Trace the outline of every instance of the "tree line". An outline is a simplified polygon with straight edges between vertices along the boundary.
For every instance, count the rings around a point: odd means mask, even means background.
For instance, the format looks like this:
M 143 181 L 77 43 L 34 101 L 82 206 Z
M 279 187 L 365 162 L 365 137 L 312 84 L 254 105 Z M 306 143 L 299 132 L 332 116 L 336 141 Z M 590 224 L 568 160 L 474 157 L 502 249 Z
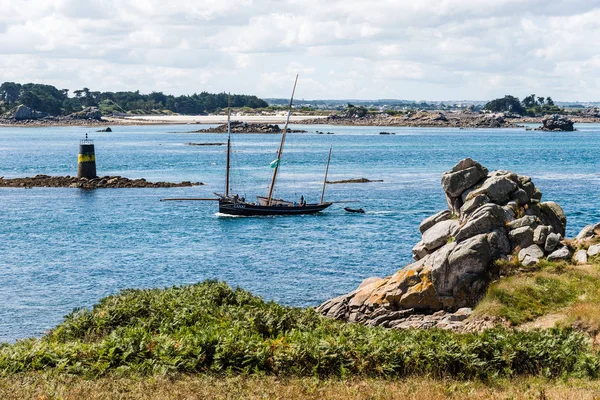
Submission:
M 9 110 L 20 104 L 27 106 L 35 110 L 47 113 L 54 116 L 67 115 L 81 110 L 86 107 L 98 107 L 105 114 L 110 114 L 115 112 L 128 113 L 134 112 L 145 113 L 168 110 L 172 112 L 183 114 L 199 114 L 215 112 L 216 110 L 226 108 L 228 104 L 228 95 L 224 93 L 215 94 L 206 92 L 196 93 L 189 95 L 174 96 L 158 92 L 143 94 L 138 91 L 103 92 L 91 90 L 87 88 L 73 91 L 73 96 L 69 95 L 69 89 L 58 89 L 51 85 L 30 83 L 22 84 L 11 82 L 4 82 L 0 87 L 0 107 Z M 255 96 L 233 94 L 231 98 L 231 107 L 263 108 L 269 106 L 265 101 Z
M 550 97 L 536 96 L 536 94 L 532 94 L 525 97 L 522 101 L 517 97 L 507 95 L 502 98 L 495 99 L 487 103 L 484 108 L 489 111 L 496 112 L 509 112 L 521 115 L 535 116 L 540 114 L 557 113 L 562 111 L 562 109 L 554 104 L 554 100 Z

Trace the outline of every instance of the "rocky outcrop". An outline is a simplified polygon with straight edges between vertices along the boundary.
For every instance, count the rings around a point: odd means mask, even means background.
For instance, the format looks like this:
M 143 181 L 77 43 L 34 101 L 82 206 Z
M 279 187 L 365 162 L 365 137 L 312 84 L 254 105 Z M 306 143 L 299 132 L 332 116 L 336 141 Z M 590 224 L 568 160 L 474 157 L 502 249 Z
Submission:
M 178 183 L 166 182 L 149 182 L 144 179 L 131 179 L 119 176 L 105 176 L 92 179 L 62 176 L 37 175 L 34 177 L 7 179 L 0 177 L 0 187 L 21 187 L 25 188 L 40 187 L 67 187 L 87 189 L 108 188 L 160 188 L 185 187 L 203 185 L 201 182 L 192 182 L 186 181 Z
M 16 109 L 0 118 L 0 125 L 35 126 L 51 126 L 60 125 L 64 126 L 97 125 L 105 124 L 107 122 L 102 119 L 102 115 L 99 109 L 95 107 L 89 107 L 79 112 L 73 113 L 67 116 L 53 116 L 46 113 L 39 112 L 20 104 Z M 98 132 L 112 132 L 111 128 L 107 128 Z
M 571 251 L 560 243 L 566 228 L 566 218 L 561 207 L 553 202 L 541 203 L 541 194 L 529 177 L 506 171 L 491 171 L 472 159 L 464 159 L 443 175 L 441 182 L 449 208 L 425 219 L 420 225 L 421 239 L 412 249 L 415 262 L 384 278 L 370 278 L 354 291 L 323 303 L 317 310 L 324 315 L 345 321 L 399 328 L 414 326 L 409 321 L 420 320 L 435 312 L 453 313 L 462 308 L 474 306 L 483 295 L 490 281 L 500 276 L 495 261 L 515 255 L 524 266 L 534 266 L 541 258 L 549 256 L 554 260 L 571 258 Z
M 466 128 L 493 128 L 514 127 L 518 126 L 507 120 L 505 114 L 484 114 L 476 112 L 448 112 L 444 113 L 438 112 L 416 111 L 394 116 L 389 115 L 386 113 L 369 113 L 361 117 L 333 114 L 329 115 L 327 118 L 309 119 L 302 121 L 302 123 L 311 124 L 348 125 L 369 126 L 398 126 L 421 127 L 443 127 Z
M 281 127 L 276 124 L 250 123 L 239 121 L 231 121 L 231 133 L 281 133 L 282 131 Z M 192 132 L 195 133 L 228 133 L 228 124 L 223 124 L 213 128 L 202 129 Z M 287 133 L 305 133 L 305 130 L 296 130 L 287 128 Z
M 413 309 L 409 309 L 398 311 L 389 311 L 382 309 L 372 315 L 366 324 L 372 326 L 379 326 L 396 329 L 429 329 L 434 328 L 462 332 L 466 331 L 471 332 L 479 332 L 491 328 L 501 321 L 490 319 L 479 319 L 471 321 L 467 320 L 473 311 L 471 308 L 465 307 L 452 312 L 441 310 L 431 314 L 422 314 Z M 329 317 L 335 318 L 335 312 L 340 309 L 333 307 L 329 309 L 332 313 Z M 329 304 L 325 303 L 322 307 L 327 308 Z M 331 299 L 332 302 L 337 299 Z
M 600 222 L 595 224 L 588 225 L 583 228 L 572 242 L 571 245 L 576 250 L 573 256 L 574 263 L 583 264 L 587 263 L 588 259 L 600 256 Z
M 100 121 L 102 118 L 102 114 L 98 108 L 96 107 L 88 107 L 84 109 L 84 110 L 70 114 L 68 118 L 74 119 L 93 120 Z
M 334 181 L 328 181 L 325 183 L 330 184 L 337 184 L 356 183 L 366 183 L 379 182 L 383 182 L 383 180 L 372 180 L 365 178 L 355 178 L 351 179 L 347 179 Z
M 574 131 L 574 122 L 570 119 L 566 117 L 554 114 L 556 115 L 542 119 L 542 126 L 537 130 L 552 131 Z
M 445 114 L 440 112 L 437 117 L 432 118 L 433 121 L 448 121 L 448 119 Z
M 21 105 L 17 106 L 13 111 L 4 116 L 5 118 L 10 119 L 17 121 L 34 120 L 42 118 L 46 116 L 46 113 L 39 112 L 31 108 L 21 104 Z
M 589 107 L 585 109 L 581 112 L 581 114 L 582 116 L 592 118 L 600 118 L 600 109 L 597 107 Z
M 470 127 L 485 128 L 499 128 L 503 127 L 512 126 L 512 124 L 508 123 L 505 119 L 503 114 L 497 115 L 486 115 L 478 118 L 472 123 Z
M 95 132 L 112 132 L 112 129 L 110 127 L 106 127 L 108 128 L 98 130 Z
M 94 119 L 77 119 L 70 116 L 59 116 L 61 117 L 47 115 L 40 118 L 19 120 L 8 118 L 0 118 L 0 126 L 36 127 L 59 126 L 91 126 L 98 127 L 106 125 L 106 120 L 102 119 L 98 120 Z M 133 123 L 129 120 L 116 120 L 112 119 L 110 123 L 118 125 L 132 125 Z
M 591 240 L 595 238 L 600 237 L 600 223 L 595 223 L 597 224 L 591 224 L 584 227 L 575 238 L 578 241 L 584 241 Z

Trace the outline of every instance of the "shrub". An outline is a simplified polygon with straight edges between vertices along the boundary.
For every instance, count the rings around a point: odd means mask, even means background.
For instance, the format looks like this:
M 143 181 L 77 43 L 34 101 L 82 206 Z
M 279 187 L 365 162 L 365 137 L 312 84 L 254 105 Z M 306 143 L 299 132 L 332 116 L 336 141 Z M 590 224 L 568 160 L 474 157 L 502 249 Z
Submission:
M 390 330 L 340 322 L 324 318 L 311 309 L 292 308 L 265 301 L 241 289 L 232 289 L 222 282 L 208 281 L 194 285 L 164 289 L 128 290 L 103 299 L 90 310 L 79 309 L 67 316 L 63 322 L 41 339 L 30 339 L 0 346 L 0 371 L 5 375 L 29 371 L 48 370 L 93 376 L 117 374 L 221 373 L 270 374 L 281 376 L 355 376 L 397 378 L 411 375 L 461 378 L 530 375 L 558 376 L 569 375 L 598 376 L 599 355 L 592 350 L 583 335 L 569 329 L 525 332 L 496 329 L 477 334 L 460 334 L 437 330 Z M 538 284 L 551 293 L 541 297 L 540 302 L 547 300 L 557 301 L 570 294 L 558 283 L 548 280 Z M 515 306 L 522 307 L 516 295 L 507 292 L 505 296 L 515 296 Z

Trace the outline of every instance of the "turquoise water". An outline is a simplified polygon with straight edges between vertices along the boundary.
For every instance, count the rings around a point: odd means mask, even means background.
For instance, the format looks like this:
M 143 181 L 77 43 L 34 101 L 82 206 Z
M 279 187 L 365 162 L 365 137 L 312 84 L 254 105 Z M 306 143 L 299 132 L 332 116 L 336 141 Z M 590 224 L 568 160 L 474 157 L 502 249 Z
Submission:
M 423 218 L 445 207 L 439 176 L 464 157 L 472 157 L 492 169 L 508 169 L 531 176 L 547 200 L 558 201 L 568 215 L 567 235 L 572 236 L 587 223 L 600 221 L 600 125 L 581 126 L 575 133 L 544 133 L 520 129 L 488 130 L 323 126 L 305 127 L 310 133 L 289 135 L 276 192 L 277 197 L 318 201 L 329 147 L 333 145 L 330 180 L 365 177 L 385 180 L 381 183 L 327 186 L 326 198 L 330 200 L 359 199 L 367 215 L 348 214 L 337 204 L 318 216 L 235 218 L 217 216 L 215 202 L 159 202 L 162 197 L 209 197 L 224 186 L 225 146 L 185 146 L 186 142 L 225 142 L 225 135 L 184 133 L 198 126 L 172 126 L 116 127 L 114 133 L 93 133 L 99 174 L 172 181 L 203 181 L 207 186 L 169 189 L 108 189 L 91 191 L 50 188 L 16 189 L 0 188 L 0 342 L 41 335 L 75 307 L 92 305 L 102 297 L 124 288 L 163 287 L 197 282 L 208 278 L 221 279 L 283 304 L 309 307 L 355 288 L 365 277 L 388 275 L 411 260 L 410 248 L 419 240 L 417 226 Z M 35 174 L 75 175 L 78 142 L 89 129 L 79 128 L 0 128 L 0 177 L 31 176 Z M 232 187 L 248 198 L 266 193 L 279 139 L 278 135 L 235 135 L 234 140 Z M 315 135 L 315 130 L 336 132 L 332 135 Z M 382 130 L 396 132 L 396 135 L 378 135 Z

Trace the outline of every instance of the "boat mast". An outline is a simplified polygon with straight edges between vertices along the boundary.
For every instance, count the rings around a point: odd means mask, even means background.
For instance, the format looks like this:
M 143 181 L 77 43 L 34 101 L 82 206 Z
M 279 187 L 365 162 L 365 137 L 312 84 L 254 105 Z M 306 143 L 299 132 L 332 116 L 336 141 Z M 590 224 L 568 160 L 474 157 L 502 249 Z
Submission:
M 329 153 L 328 158 L 325 175 L 323 184 L 322 193 L 320 201 L 320 204 L 322 204 L 324 199 L 325 188 L 326 186 L 328 173 L 330 162 L 332 150 L 332 146 L 331 145 Z
M 295 90 L 298 78 L 298 75 L 296 75 L 295 81 L 292 94 L 289 105 L 288 112 L 284 129 L 282 134 L 281 141 L 277 155 L 276 164 L 274 169 L 267 199 L 267 205 L 270 205 L 273 193 L 280 162 L 283 148 L 285 140 L 287 129 L 289 123 L 292 106 Z
M 230 141 L 231 135 L 230 110 L 230 94 L 228 94 L 228 117 L 227 121 L 228 133 L 227 148 L 226 171 L 225 193 L 225 197 L 228 198 L 229 196 L 229 192 L 230 182 L 229 184 L 230 176 L 230 151 L 231 145 Z

